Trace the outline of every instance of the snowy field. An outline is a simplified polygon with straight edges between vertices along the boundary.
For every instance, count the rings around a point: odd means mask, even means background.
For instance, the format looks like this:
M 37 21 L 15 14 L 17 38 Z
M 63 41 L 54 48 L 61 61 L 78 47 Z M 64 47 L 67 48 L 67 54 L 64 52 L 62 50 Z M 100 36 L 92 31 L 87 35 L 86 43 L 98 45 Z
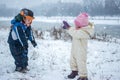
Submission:
M 53 23 L 60 23 L 64 20 L 68 21 L 69 23 L 73 23 L 73 22 L 75 18 L 76 17 L 68 17 L 70 16 L 64 17 L 66 16 L 60 17 L 62 16 L 50 17 L 40 16 L 36 16 L 34 20 L 34 21 L 38 22 L 42 22 Z M 103 17 L 99 16 L 95 16 L 97 17 L 89 17 L 90 21 L 95 23 L 96 24 L 104 24 L 115 25 L 119 25 L 120 23 L 120 17 L 108 17 L 110 16 L 105 17 L 101 16 Z M 9 21 L 14 18 L 12 17 L 0 17 L 0 21 Z
M 30 71 L 25 74 L 17 72 L 14 72 L 15 67 L 14 62 L 14 61 L 11 55 L 8 47 L 7 40 L 9 30 L 7 29 L 0 29 L 0 70 L 0 80 L 70 80 L 65 77 L 70 73 L 70 68 L 69 63 L 70 55 L 71 43 L 70 41 L 66 42 L 61 40 L 54 40 L 48 39 L 42 40 L 38 39 L 36 40 L 38 45 L 36 48 L 33 48 L 31 44 L 29 44 L 29 65 Z M 88 58 L 87 63 L 89 80 L 120 80 L 120 44 L 113 43 L 107 42 L 103 42 L 92 40 L 90 40 L 88 46 L 88 52 L 87 56 Z M 70 79 L 73 80 L 77 80 L 77 76 L 75 79 Z

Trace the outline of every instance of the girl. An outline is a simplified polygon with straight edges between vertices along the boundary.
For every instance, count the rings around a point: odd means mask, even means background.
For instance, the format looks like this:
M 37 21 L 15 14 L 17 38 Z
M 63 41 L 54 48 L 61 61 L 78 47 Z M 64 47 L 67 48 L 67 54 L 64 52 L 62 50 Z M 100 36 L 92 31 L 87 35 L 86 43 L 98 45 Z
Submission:
M 89 24 L 88 18 L 88 14 L 86 13 L 81 13 L 79 16 L 78 15 L 74 21 L 75 27 L 70 27 L 70 25 L 65 21 L 63 21 L 64 26 L 62 27 L 65 29 L 67 29 L 67 31 L 72 37 L 72 43 L 71 54 L 70 63 L 71 69 L 72 71 L 70 75 L 68 75 L 68 78 L 72 79 L 76 77 L 78 74 L 79 76 L 78 80 L 88 80 L 87 73 L 87 67 L 86 63 L 87 57 L 87 48 L 88 40 L 93 33 L 94 29 L 93 25 L 90 23 Z

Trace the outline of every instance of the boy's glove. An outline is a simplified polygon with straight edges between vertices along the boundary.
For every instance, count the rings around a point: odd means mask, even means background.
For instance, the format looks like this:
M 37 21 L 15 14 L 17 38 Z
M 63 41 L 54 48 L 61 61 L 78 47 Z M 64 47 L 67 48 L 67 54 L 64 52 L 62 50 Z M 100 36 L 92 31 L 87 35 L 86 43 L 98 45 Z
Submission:
M 71 26 L 66 22 L 68 21 L 63 21 L 63 25 L 64 23 L 63 28 L 63 29 L 67 29 Z
M 31 41 L 31 42 L 34 48 L 35 46 L 36 48 L 37 44 L 35 41 Z

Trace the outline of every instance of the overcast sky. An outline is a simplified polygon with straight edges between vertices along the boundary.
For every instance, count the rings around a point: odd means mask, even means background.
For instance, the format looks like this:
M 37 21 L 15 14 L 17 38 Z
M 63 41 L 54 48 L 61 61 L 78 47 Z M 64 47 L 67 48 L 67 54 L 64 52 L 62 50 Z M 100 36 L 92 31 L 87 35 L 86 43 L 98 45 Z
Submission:
M 18 8 L 27 7 L 25 8 L 39 5 L 42 3 L 55 3 L 59 1 L 60 1 L 60 0 L 0 0 L 0 4 L 6 4 L 7 7 L 14 8 Z M 76 3 L 81 2 L 83 1 L 81 0 L 61 0 L 63 3 L 64 2 L 78 2 Z

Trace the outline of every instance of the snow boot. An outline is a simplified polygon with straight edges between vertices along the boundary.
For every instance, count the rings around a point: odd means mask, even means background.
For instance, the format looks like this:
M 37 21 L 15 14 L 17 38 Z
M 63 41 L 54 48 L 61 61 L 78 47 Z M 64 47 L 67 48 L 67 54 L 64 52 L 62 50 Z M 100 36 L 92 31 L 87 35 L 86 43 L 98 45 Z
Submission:
M 25 68 L 21 68 L 23 69 L 19 72 L 23 73 L 27 73 L 27 70 Z
M 26 72 L 27 71 L 29 71 L 31 70 L 27 67 L 25 67 Z
M 19 72 L 26 73 L 27 73 L 27 71 L 31 70 L 26 67 L 25 68 L 21 68 L 23 69 Z
M 19 71 L 19 73 L 22 69 L 22 67 L 16 67 L 15 71 Z
M 80 77 L 76 80 L 88 80 L 88 78 L 86 77 Z
M 68 75 L 68 78 L 71 79 L 75 78 L 78 74 L 78 71 L 72 71 L 70 75 Z

